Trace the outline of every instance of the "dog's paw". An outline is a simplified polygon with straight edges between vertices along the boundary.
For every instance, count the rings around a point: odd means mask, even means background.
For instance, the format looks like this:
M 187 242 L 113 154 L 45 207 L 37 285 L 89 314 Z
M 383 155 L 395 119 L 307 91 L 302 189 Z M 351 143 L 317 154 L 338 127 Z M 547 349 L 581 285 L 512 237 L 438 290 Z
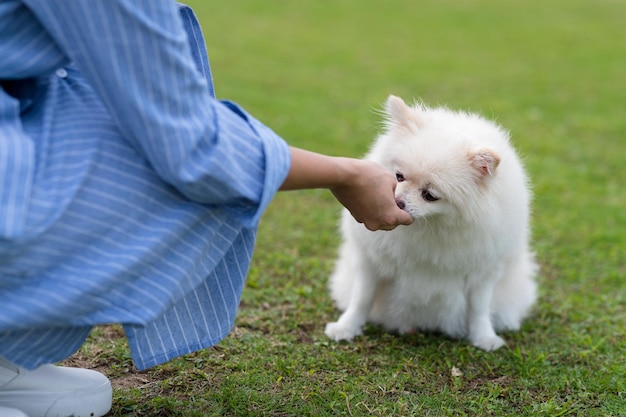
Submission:
M 398 333 L 401 335 L 413 335 L 417 333 L 417 329 L 414 327 L 401 327 L 398 329 Z
M 325 330 L 325 334 L 330 338 L 336 341 L 346 340 L 347 341 L 352 341 L 353 338 L 362 334 L 362 330 L 359 328 L 354 329 L 347 326 L 343 325 L 339 322 L 333 322 L 327 324 Z
M 494 336 L 490 337 L 485 337 L 476 339 L 471 342 L 476 347 L 488 352 L 494 351 L 500 348 L 506 344 L 504 340 L 498 336 Z

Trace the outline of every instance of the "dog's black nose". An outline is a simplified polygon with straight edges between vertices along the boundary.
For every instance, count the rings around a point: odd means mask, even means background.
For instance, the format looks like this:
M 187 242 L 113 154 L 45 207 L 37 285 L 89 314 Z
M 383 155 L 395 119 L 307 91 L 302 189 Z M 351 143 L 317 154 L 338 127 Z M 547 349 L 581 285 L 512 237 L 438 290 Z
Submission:
M 397 199 L 396 198 L 396 203 L 399 208 L 403 210 L 405 209 L 406 205 L 404 201 L 405 200 Z

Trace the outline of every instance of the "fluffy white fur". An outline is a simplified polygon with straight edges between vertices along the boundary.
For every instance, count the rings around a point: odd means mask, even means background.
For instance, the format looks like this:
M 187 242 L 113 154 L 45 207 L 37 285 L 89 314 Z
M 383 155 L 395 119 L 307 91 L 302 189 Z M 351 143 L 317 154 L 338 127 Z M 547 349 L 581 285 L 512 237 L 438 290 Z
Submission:
M 386 127 L 366 157 L 383 165 L 397 175 L 396 201 L 415 219 L 412 225 L 398 227 L 392 231 L 369 231 L 344 211 L 342 219 L 343 240 L 335 269 L 330 281 L 331 294 L 342 314 L 337 322 L 326 324 L 326 335 L 335 340 L 351 340 L 362 333 L 362 326 L 367 322 L 378 323 L 388 330 L 403 333 L 418 330 L 438 331 L 454 338 L 467 338 L 475 346 L 487 351 L 498 349 L 506 343 L 495 332 L 502 330 L 517 330 L 536 299 L 535 275 L 537 268 L 528 244 L 530 194 L 526 175 L 519 158 L 509 142 L 508 133 L 495 124 L 476 115 L 420 105 L 409 107 L 399 97 L 389 96 L 386 105 Z

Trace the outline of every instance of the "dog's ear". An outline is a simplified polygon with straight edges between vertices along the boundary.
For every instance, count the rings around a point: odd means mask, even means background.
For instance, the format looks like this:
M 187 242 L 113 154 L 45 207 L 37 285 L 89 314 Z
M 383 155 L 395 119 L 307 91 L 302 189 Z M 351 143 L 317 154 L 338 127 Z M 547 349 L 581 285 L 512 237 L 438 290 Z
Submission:
M 385 107 L 387 115 L 389 116 L 389 119 L 397 124 L 405 124 L 408 122 L 409 114 L 409 109 L 405 102 L 399 97 L 392 95 L 390 95 L 387 99 Z
M 418 128 L 421 123 L 419 118 L 414 109 L 410 108 L 402 99 L 394 95 L 390 95 L 387 100 L 385 105 L 386 121 L 387 126 L 390 128 L 395 126 L 410 129 Z
M 485 176 L 493 176 L 500 162 L 499 156 L 494 153 L 490 150 L 486 149 L 482 149 L 470 154 L 470 162 L 473 167 L 481 174 L 481 178 Z

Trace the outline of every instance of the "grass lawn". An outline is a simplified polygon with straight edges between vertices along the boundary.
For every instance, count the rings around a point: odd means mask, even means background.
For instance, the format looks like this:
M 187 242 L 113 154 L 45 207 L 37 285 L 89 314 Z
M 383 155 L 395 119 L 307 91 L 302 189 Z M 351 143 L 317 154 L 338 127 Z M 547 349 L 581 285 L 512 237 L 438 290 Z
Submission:
M 520 416 L 626 416 L 626 29 L 626 2 L 618 0 L 383 0 L 288 1 L 246 0 L 214 2 L 191 1 L 203 25 L 219 97 L 235 100 L 294 145 L 335 155 L 361 156 L 375 135 L 380 121 L 376 112 L 389 94 L 483 113 L 508 128 L 532 178 L 534 191 L 533 245 L 541 265 L 539 302 L 519 333 L 504 334 L 509 346 L 493 353 L 480 352 L 463 341 L 453 341 L 436 334 L 390 335 L 371 325 L 354 344 L 330 342 L 323 333 L 325 323 L 339 317 L 326 290 L 338 243 L 338 205 L 327 191 L 279 193 L 261 222 L 257 247 L 235 329 L 229 337 L 215 347 L 140 373 L 134 369 L 119 326 L 96 328 L 88 342 L 68 363 L 94 367 L 109 375 L 115 387 L 112 416 L 455 416 L 467 415 Z

